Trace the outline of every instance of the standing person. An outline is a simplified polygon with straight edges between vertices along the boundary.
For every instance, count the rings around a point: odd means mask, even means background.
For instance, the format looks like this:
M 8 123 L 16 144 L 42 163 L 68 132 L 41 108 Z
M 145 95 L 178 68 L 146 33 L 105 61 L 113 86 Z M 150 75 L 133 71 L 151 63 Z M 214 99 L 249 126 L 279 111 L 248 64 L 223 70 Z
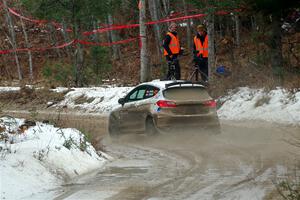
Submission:
M 164 55 L 165 56 L 168 63 L 168 68 L 167 79 L 171 79 L 172 74 L 170 72 L 171 63 L 173 62 L 175 66 L 175 76 L 176 80 L 180 80 L 181 75 L 180 72 L 180 67 L 178 59 L 178 55 L 180 54 L 181 49 L 179 39 L 177 32 L 177 24 L 173 22 L 172 22 L 169 27 L 169 30 L 166 35 L 163 41 Z
M 195 64 L 200 68 L 198 68 L 200 72 L 202 80 L 207 83 L 208 79 L 208 37 L 205 25 L 202 24 L 197 26 L 197 34 L 194 38 L 194 52 L 193 50 L 194 56 L 194 60 Z

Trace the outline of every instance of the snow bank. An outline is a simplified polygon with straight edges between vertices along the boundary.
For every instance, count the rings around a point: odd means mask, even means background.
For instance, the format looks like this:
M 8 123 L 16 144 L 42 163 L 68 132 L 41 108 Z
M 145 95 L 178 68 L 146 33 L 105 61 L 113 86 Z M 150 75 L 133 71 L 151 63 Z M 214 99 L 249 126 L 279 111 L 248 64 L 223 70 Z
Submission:
M 110 112 L 114 107 L 118 105 L 118 99 L 125 96 L 130 89 L 133 89 L 130 87 L 95 87 L 91 88 L 74 88 L 69 92 L 65 95 L 65 99 L 63 101 L 56 105 L 58 107 L 62 107 L 66 106 L 69 108 L 74 109 L 78 109 L 87 112 L 97 112 L 106 114 Z M 80 99 L 85 99 L 85 101 L 81 102 L 77 101 Z M 61 87 L 58 91 L 62 91 Z
M 246 87 L 242 87 L 235 92 L 231 91 L 229 95 L 220 99 L 223 104 L 219 110 L 218 109 L 218 114 L 221 119 L 234 120 L 262 120 L 272 122 L 290 124 L 296 125 L 300 125 L 300 92 L 294 91 L 288 91 L 284 89 L 279 88 L 275 90 L 267 91 L 260 89 L 251 89 Z
M 226 96 L 219 99 L 222 104 L 221 108 L 218 110 L 218 114 L 221 119 L 234 120 L 262 120 L 271 122 L 291 124 L 300 124 L 300 92 L 292 92 L 280 88 L 268 92 L 263 89 L 251 89 L 247 87 L 243 87 L 232 91 Z M 97 87 L 95 88 L 75 88 L 70 92 L 65 95 L 65 99 L 56 106 L 61 107 L 67 105 L 68 108 L 84 110 L 86 112 L 98 112 L 104 114 L 108 113 L 118 105 L 118 99 L 125 96 L 132 88 L 130 87 L 111 87 L 103 88 Z M 81 98 L 85 98 L 87 100 L 82 102 L 76 103 L 76 101 Z
M 49 190 L 60 186 L 65 178 L 70 178 L 90 171 L 99 168 L 104 164 L 106 160 L 98 155 L 93 147 L 87 141 L 81 132 L 75 129 L 63 129 L 57 128 L 51 125 L 41 123 L 37 123 L 31 127 L 23 126 L 24 120 L 5 117 L 0 119 L 0 171 L 1 175 L 0 188 L 0 195 L 1 199 L 39 199 L 37 195 L 43 193 L 43 198 L 53 198 L 54 193 Z
M 231 120 L 260 120 L 278 123 L 293 124 L 295 125 L 300 124 L 300 91 L 290 91 L 280 88 L 275 90 L 267 91 L 263 89 L 253 89 L 246 87 L 242 87 L 231 91 L 228 95 L 219 99 L 222 105 L 218 112 L 220 119 Z M 125 96 L 133 87 L 95 87 L 93 88 L 74 88 L 65 95 L 65 99 L 56 105 L 56 107 L 62 107 L 66 106 L 72 109 L 77 109 L 86 112 L 95 112 L 103 114 L 107 114 L 118 105 L 118 99 Z M 61 87 L 57 92 L 64 91 Z M 82 102 L 78 101 L 83 98 Z
M 260 120 L 278 123 L 298 125 L 300 124 L 300 91 L 290 91 L 280 88 L 275 90 L 267 91 L 263 89 L 253 89 L 246 87 L 243 87 L 230 91 L 228 95 L 219 99 L 222 105 L 218 111 L 219 119 L 232 120 Z M 66 107 L 70 109 L 80 110 L 81 112 L 92 113 L 99 113 L 107 115 L 112 110 L 119 105 L 118 103 L 118 99 L 125 96 L 133 87 L 120 87 L 107 86 L 103 87 L 79 88 L 73 88 L 65 95 L 65 99 L 57 104 L 52 106 L 58 108 Z M 0 91 L 9 91 L 16 90 L 19 88 L 7 87 L 0 87 Z M 67 88 L 60 87 L 51 91 L 60 92 L 67 92 Z
M 0 92 L 16 91 L 19 91 L 20 89 L 20 87 L 0 87 Z

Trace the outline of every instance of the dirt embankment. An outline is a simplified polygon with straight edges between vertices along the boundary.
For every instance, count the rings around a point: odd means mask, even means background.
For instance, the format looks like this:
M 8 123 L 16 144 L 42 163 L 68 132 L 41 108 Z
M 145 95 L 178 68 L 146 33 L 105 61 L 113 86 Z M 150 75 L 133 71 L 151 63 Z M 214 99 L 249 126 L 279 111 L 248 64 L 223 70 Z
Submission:
M 105 134 L 107 134 L 107 117 L 103 115 L 99 114 L 85 114 L 79 111 L 70 110 L 66 107 L 58 109 L 50 107 L 53 104 L 62 101 L 64 98 L 65 93 L 52 92 L 47 89 L 41 89 L 37 90 L 26 88 L 21 88 L 21 90 L 4 92 L 0 93 L 0 112 L 1 116 L 6 115 L 18 118 L 24 118 L 33 121 L 44 121 L 42 122 L 53 124 L 54 126 L 66 128 L 75 128 L 79 130 L 85 134 L 90 140 L 93 146 L 97 149 L 102 149 L 101 141 Z
M 52 103 L 58 102 L 64 99 L 64 97 L 65 93 L 62 93 L 52 92 L 47 89 L 31 89 L 27 87 L 23 87 L 19 90 L 15 91 L 0 92 L 0 109 L 3 110 L 32 110 L 32 111 L 36 110 L 40 110 L 47 109 L 49 106 L 48 102 L 54 102 Z

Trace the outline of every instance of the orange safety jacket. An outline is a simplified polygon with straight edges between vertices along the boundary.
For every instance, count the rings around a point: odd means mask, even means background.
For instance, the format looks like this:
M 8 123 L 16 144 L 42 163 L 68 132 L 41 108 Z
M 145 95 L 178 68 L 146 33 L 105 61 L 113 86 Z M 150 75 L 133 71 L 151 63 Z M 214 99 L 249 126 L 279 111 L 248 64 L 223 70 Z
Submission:
M 178 35 L 177 37 L 175 36 L 170 32 L 168 32 L 167 35 L 169 35 L 171 37 L 171 41 L 170 42 L 169 47 L 173 55 L 174 54 L 179 54 L 180 50 L 180 45 Z M 168 53 L 164 48 L 164 54 L 165 56 L 169 54 Z
M 196 48 L 196 52 L 197 50 L 198 52 L 197 56 L 199 57 L 201 53 L 204 58 L 208 58 L 208 37 L 206 34 L 205 39 L 203 45 L 201 41 L 199 37 L 198 39 L 196 35 L 194 38 L 194 43 Z

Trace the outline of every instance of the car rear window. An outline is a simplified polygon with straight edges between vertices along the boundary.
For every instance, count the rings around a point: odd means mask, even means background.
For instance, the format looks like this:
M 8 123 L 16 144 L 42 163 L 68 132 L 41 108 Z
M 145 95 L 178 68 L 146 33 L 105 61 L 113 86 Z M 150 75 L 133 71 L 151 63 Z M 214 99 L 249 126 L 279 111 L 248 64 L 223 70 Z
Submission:
M 210 98 L 209 94 L 208 93 L 205 88 L 199 87 L 172 87 L 164 90 L 163 94 L 166 99 L 173 100 L 206 100 Z

